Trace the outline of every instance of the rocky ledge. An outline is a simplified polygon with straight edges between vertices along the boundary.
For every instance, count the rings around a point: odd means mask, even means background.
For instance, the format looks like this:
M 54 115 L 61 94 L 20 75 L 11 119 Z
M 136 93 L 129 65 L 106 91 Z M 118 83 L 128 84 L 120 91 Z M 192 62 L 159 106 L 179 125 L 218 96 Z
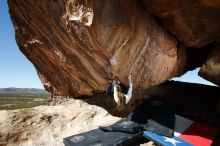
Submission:
M 63 142 L 63 138 L 75 134 L 87 131 L 93 129 L 97 128 L 99 126 L 109 125 L 119 120 L 120 118 L 110 115 L 107 111 L 100 107 L 88 104 L 82 101 L 70 99 L 70 100 L 54 106 L 39 106 L 34 108 L 14 110 L 6 110 L 0 111 L 0 145 L 15 146 L 64 146 Z

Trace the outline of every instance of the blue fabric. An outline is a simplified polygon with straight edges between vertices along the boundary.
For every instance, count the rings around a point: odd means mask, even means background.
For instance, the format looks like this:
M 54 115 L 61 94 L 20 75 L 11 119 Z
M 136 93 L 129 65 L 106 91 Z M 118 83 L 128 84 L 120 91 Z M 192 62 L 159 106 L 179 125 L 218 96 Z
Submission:
M 153 133 L 149 131 L 144 131 L 144 137 L 145 137 L 150 140 L 154 142 L 159 145 L 166 146 L 193 146 L 193 145 L 189 143 L 184 140 L 183 140 L 178 137 L 174 136 L 173 138 L 169 138 L 164 136 L 161 136 L 157 134 Z

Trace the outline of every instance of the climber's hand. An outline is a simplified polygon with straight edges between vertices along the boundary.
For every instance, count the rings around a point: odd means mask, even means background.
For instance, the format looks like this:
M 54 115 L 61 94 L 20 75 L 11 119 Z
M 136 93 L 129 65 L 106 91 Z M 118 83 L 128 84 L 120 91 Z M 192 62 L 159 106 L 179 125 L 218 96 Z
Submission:
M 113 80 L 112 84 L 115 85 L 116 85 L 116 80 Z
M 131 73 L 128 77 L 128 78 L 131 83 Z
M 108 83 L 111 84 L 112 84 L 113 81 L 112 80 L 108 80 Z

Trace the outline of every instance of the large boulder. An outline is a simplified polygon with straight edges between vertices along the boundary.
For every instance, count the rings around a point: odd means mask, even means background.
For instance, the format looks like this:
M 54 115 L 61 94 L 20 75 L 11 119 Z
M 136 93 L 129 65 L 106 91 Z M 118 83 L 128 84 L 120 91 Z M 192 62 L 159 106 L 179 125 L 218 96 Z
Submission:
M 0 110 L 0 145 L 3 146 L 61 146 L 65 146 L 63 142 L 63 138 L 68 137 L 72 135 L 84 132 L 97 128 L 100 126 L 104 126 L 111 125 L 121 119 L 110 115 L 107 111 L 100 107 L 94 105 L 90 105 L 82 101 L 71 99 L 73 100 L 65 101 L 58 105 L 52 106 L 47 106 L 45 105 L 32 108 L 12 110 Z
M 182 42 L 188 47 L 200 48 L 203 47 L 209 43 L 214 41 L 219 40 L 220 34 L 220 1 L 216 0 L 209 1 L 207 0 L 192 1 L 190 0 L 184 1 L 186 0 L 143 0 L 144 5 L 147 11 L 151 12 L 155 16 L 159 17 L 162 23 L 167 30 L 178 38 Z
M 216 85 L 220 85 L 220 50 L 219 45 L 216 45 L 209 54 L 206 61 L 203 65 L 200 70 L 199 75 L 208 80 L 216 84 Z
M 45 88 L 54 94 L 75 96 L 86 95 L 91 95 L 95 92 L 105 90 L 107 83 L 106 78 L 118 77 L 120 81 L 126 84 L 128 83 L 127 77 L 131 73 L 135 90 L 142 90 L 161 83 L 175 76 L 183 74 L 186 60 L 186 55 L 185 48 L 179 44 L 177 40 L 166 32 L 145 9 L 140 1 L 128 0 L 51 0 L 44 1 L 24 0 L 14 1 L 16 0 L 8 0 L 9 6 L 9 10 L 16 34 L 16 40 L 20 49 L 24 54 L 34 65 Z
M 216 49 L 220 48 L 219 42 L 220 40 L 220 0 L 201 0 L 197 1 L 185 0 L 142 0 L 147 11 L 148 11 L 152 14 L 158 18 L 160 25 L 166 29 L 172 34 L 187 47 L 190 47 L 190 49 L 197 49 L 197 55 L 201 51 L 208 46 L 214 46 L 212 44 L 216 42 L 215 46 L 210 53 L 207 52 L 206 54 L 201 56 L 197 56 L 190 54 L 187 56 L 191 56 L 194 58 L 187 57 L 190 61 L 186 66 L 189 70 L 192 62 L 198 62 L 193 69 L 196 67 L 202 67 L 202 68 L 199 74 L 202 77 L 218 85 L 219 85 L 220 75 L 219 68 L 220 52 Z M 202 64 L 197 60 L 203 60 Z M 196 52 L 195 50 L 191 52 Z M 209 53 L 210 55 L 207 57 Z

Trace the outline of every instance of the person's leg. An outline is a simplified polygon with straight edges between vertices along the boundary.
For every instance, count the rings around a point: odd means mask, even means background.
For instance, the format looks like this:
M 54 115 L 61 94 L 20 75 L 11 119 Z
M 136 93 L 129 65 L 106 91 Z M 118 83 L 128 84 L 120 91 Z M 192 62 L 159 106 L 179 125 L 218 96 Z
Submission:
M 106 95 L 113 97 L 113 91 L 112 84 L 112 80 L 107 81 L 109 82 L 109 83 L 106 89 Z

